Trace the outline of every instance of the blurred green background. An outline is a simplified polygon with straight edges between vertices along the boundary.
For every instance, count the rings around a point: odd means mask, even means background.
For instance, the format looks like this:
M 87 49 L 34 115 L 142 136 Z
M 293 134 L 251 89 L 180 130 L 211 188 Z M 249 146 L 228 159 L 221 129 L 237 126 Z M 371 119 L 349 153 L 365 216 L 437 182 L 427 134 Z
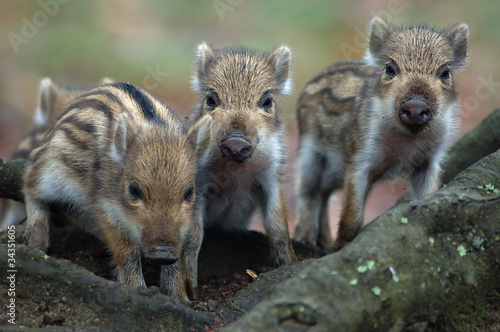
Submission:
M 471 26 L 470 67 L 459 77 L 462 105 L 462 133 L 472 127 L 496 107 L 500 106 L 500 70 L 498 62 L 500 58 L 500 3 L 496 1 L 443 1 L 393 0 L 387 1 L 359 0 L 355 1 L 283 0 L 256 1 L 252 0 L 207 0 L 149 1 L 119 0 L 102 1 L 41 0 L 37 1 L 1 1 L 0 6 L 0 135 L 0 158 L 9 157 L 23 132 L 31 125 L 36 102 L 38 83 L 42 77 L 48 76 L 58 83 L 70 86 L 93 86 L 104 76 L 120 81 L 128 81 L 144 88 L 169 105 L 182 117 L 197 100 L 189 89 L 195 48 L 198 42 L 243 44 L 265 49 L 284 44 L 290 45 L 294 53 L 293 76 L 295 86 L 292 95 L 282 97 L 284 115 L 290 132 L 288 139 L 290 155 L 289 177 L 292 184 L 297 135 L 295 120 L 295 103 L 305 83 L 322 69 L 336 61 L 359 58 L 364 54 L 365 30 L 371 18 L 377 14 L 397 24 L 421 22 L 442 28 L 463 21 Z M 401 191 L 392 188 L 395 197 Z

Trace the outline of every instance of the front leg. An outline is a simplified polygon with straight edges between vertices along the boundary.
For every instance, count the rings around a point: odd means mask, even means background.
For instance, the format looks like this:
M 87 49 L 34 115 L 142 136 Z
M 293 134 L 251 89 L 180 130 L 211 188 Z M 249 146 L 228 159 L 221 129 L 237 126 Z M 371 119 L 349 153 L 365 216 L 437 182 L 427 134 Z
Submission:
M 363 224 L 363 211 L 366 197 L 371 186 L 368 180 L 368 173 L 365 169 L 358 167 L 353 167 L 353 165 L 348 165 L 346 169 L 346 174 L 344 182 L 344 198 L 337 236 L 333 249 L 338 250 L 342 249 L 345 245 L 353 240 L 360 231 Z
M 172 298 L 171 299 L 175 301 L 179 301 L 185 303 L 189 303 L 189 299 L 186 292 L 186 286 L 185 281 L 180 271 L 181 268 L 179 260 L 175 263 L 170 265 L 162 265 L 161 269 L 160 280 L 160 290 L 165 294 Z
M 175 301 L 189 303 L 188 293 L 191 298 L 196 299 L 198 260 L 199 252 L 202 244 L 203 236 L 203 215 L 202 213 L 204 205 L 200 203 L 198 208 L 194 211 L 192 224 L 184 239 L 184 242 L 180 260 L 174 264 L 162 266 L 160 278 L 160 288 L 162 292 L 168 295 Z
M 203 236 L 203 227 L 200 225 L 190 231 L 193 233 L 189 234 L 190 239 L 187 239 L 188 242 L 185 244 L 184 249 L 182 254 L 181 271 L 182 277 L 185 283 L 185 288 L 189 295 L 192 299 L 196 299 L 197 282 L 198 268 L 198 260 L 199 252 L 201 247 Z
M 285 205 L 283 185 L 276 179 L 266 188 L 264 190 L 262 197 L 260 197 L 260 203 L 262 208 L 264 224 L 264 227 L 270 243 L 270 249 L 272 260 L 274 265 L 279 266 L 293 262 L 297 260 L 291 244 L 287 221 L 286 209 Z
M 328 215 L 328 199 L 329 195 L 325 195 L 317 190 L 305 193 L 299 189 L 297 196 L 297 202 L 295 228 L 293 239 L 306 245 L 314 247 L 319 245 L 322 248 L 327 249 L 331 247 L 333 243 L 331 239 L 331 233 L 329 228 Z
M 30 196 L 26 195 L 25 202 L 26 200 L 27 224 L 24 236 L 24 243 L 30 246 L 41 250 L 47 252 L 50 243 L 49 238 L 49 208 L 46 204 L 39 200 Z
M 329 250 L 333 247 L 334 243 L 332 237 L 330 229 L 329 216 L 329 201 L 330 193 L 322 193 L 321 200 L 321 208 L 319 216 L 319 224 L 318 243 L 319 247 L 324 249 Z
M 325 209 L 323 197 L 321 190 L 323 182 L 323 176 L 326 172 L 325 167 L 325 162 L 320 162 L 327 159 L 317 151 L 316 147 L 317 143 L 306 136 L 301 138 L 298 161 L 296 213 L 295 226 L 293 237 L 294 240 L 313 247 L 318 246 L 318 240 L 321 234 L 322 213 Z M 328 234 L 323 237 L 327 238 Z
M 185 280 L 185 288 L 191 298 L 196 300 L 198 262 L 198 258 L 203 239 L 203 205 L 200 204 L 200 208 L 193 214 L 195 215 L 194 219 L 195 221 L 186 237 L 182 254 L 181 269 L 182 278 Z
M 114 263 L 116 264 L 117 278 L 118 281 L 132 286 L 146 286 L 144 278 L 143 279 L 141 260 L 141 249 L 124 231 L 117 225 L 115 221 L 104 217 L 105 220 L 99 218 L 99 227 L 102 234 L 112 255 Z M 102 217 L 107 214 L 101 214 Z
M 439 162 L 434 160 L 428 163 L 427 163 L 420 167 L 416 168 L 411 176 L 411 182 L 414 196 L 417 198 L 421 198 L 439 189 L 441 173 L 441 168 Z

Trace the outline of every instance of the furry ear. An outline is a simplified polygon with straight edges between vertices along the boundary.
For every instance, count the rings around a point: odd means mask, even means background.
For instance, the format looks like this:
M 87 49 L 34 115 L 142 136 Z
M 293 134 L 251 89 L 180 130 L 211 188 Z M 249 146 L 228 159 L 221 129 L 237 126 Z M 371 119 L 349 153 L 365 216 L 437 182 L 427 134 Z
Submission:
M 48 123 L 49 119 L 49 113 L 52 108 L 54 108 L 54 104 L 57 97 L 59 88 L 50 78 L 46 77 L 41 80 L 39 84 L 38 99 L 38 103 L 34 118 L 35 124 L 42 125 Z
M 204 78 L 206 74 L 206 70 L 207 66 L 215 57 L 215 53 L 211 47 L 207 43 L 203 42 L 198 45 L 195 55 L 196 59 L 195 60 L 195 65 L 194 72 L 191 83 L 192 83 L 192 90 L 196 92 L 204 91 Z
M 289 94 L 292 90 L 291 67 L 291 60 L 292 54 L 291 50 L 287 45 L 283 45 L 272 52 L 270 57 L 274 64 L 275 68 L 276 84 L 278 92 L 284 94 Z
M 380 17 L 374 17 L 370 23 L 370 32 L 369 34 L 367 51 L 364 59 L 367 66 L 376 66 L 376 62 L 372 54 L 378 54 L 383 46 L 386 35 L 390 28 L 388 24 Z
M 213 121 L 212 115 L 206 114 L 190 126 L 187 133 L 188 139 L 195 147 L 197 152 L 199 158 L 207 149 L 210 143 L 211 135 L 211 129 Z
M 460 23 L 451 29 L 448 34 L 448 38 L 453 46 L 454 58 L 453 65 L 459 70 L 464 70 L 468 63 L 468 57 L 469 37 L 470 33 L 469 26 L 465 23 Z
M 104 77 L 104 79 L 103 77 L 99 83 L 99 86 L 115 83 L 115 81 L 110 78 L 106 77 Z
M 126 138 L 127 134 L 127 127 L 125 119 L 125 115 L 123 113 L 118 116 L 117 121 L 113 129 L 114 131 L 112 135 L 113 139 L 110 145 L 109 157 L 114 161 L 120 164 L 123 163 L 123 160 L 126 148 L 127 140 Z

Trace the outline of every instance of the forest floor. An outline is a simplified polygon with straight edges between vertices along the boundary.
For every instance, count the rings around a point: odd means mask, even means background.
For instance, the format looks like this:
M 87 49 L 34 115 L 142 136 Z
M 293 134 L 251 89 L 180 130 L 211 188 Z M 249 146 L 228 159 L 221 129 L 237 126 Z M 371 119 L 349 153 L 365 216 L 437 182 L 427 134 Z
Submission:
M 259 233 L 253 232 L 251 244 L 248 240 L 248 235 L 227 235 L 208 233 L 203 244 L 200 254 L 197 298 L 190 302 L 190 306 L 197 311 L 214 312 L 237 292 L 244 287 L 250 284 L 255 277 L 272 269 L 268 259 L 269 255 L 267 239 Z M 77 228 L 69 227 L 60 228 L 52 226 L 51 235 L 52 243 L 48 254 L 53 257 L 68 260 L 85 268 L 97 275 L 107 279 L 114 279 L 110 266 L 110 257 L 105 245 L 92 236 Z M 500 290 L 497 290 L 481 303 L 478 303 L 476 308 L 467 308 L 457 305 L 438 317 L 436 321 L 423 323 L 421 331 L 437 332 L 472 331 L 500 331 Z M 54 317 L 48 314 L 42 318 L 33 316 L 32 322 L 29 319 L 26 326 L 37 327 L 56 327 L 72 317 Z M 312 259 L 324 256 L 328 252 L 315 250 L 294 243 L 295 250 L 299 260 Z M 158 286 L 159 274 L 158 266 L 143 264 L 143 273 L 148 286 Z M 17 225 L 16 230 L 19 239 L 24 231 L 24 225 Z M 0 231 L 0 243 L 6 243 L 7 239 L 5 231 Z M 216 329 L 222 328 L 227 324 L 221 323 Z M 0 325 L 5 321 L 1 316 Z M 3 279 L 0 283 L 6 283 Z

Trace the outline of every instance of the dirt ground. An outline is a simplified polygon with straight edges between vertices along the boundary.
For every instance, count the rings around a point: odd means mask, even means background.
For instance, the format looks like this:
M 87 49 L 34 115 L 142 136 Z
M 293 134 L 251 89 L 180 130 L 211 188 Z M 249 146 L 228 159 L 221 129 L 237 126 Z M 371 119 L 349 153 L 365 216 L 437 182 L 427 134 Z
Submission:
M 248 240 L 248 235 L 241 235 L 235 234 L 227 235 L 208 232 L 206 236 L 200 253 L 197 298 L 190 301 L 190 306 L 197 311 L 213 311 L 238 291 L 252 282 L 253 278 L 273 268 L 268 260 L 269 254 L 267 240 L 261 233 L 252 232 L 252 244 Z M 114 280 L 113 270 L 110 266 L 111 257 L 104 243 L 74 225 L 59 227 L 51 224 L 51 245 L 47 254 L 55 258 L 65 259 L 82 266 L 96 275 L 108 279 Z M 159 286 L 160 267 L 143 261 L 143 273 L 147 286 Z M 328 252 L 315 250 L 300 246 L 295 248 L 299 260 L 322 257 Z M 42 319 L 35 317 L 29 320 L 34 326 L 45 326 L 57 325 L 58 319 L 51 319 L 49 314 L 47 319 Z M 21 243 L 25 226 L 21 224 L 16 226 L 16 233 L 17 241 Z M 0 243 L 7 243 L 7 232 L 0 230 Z M 59 322 L 67 319 L 59 317 Z M 243 258 L 241 253 L 247 253 Z
M 256 231 L 252 235 L 252 244 L 248 240 L 248 235 L 226 235 L 207 232 L 200 254 L 197 299 L 190 301 L 190 306 L 197 311 L 213 312 L 239 290 L 251 283 L 254 276 L 272 269 L 268 260 L 269 254 L 266 238 Z M 56 258 L 66 259 L 87 269 L 97 275 L 107 279 L 113 279 L 109 254 L 104 244 L 78 228 L 70 226 L 64 227 L 51 227 L 51 234 L 52 244 L 49 250 L 49 254 Z M 500 327 L 500 294 L 498 290 L 482 303 L 478 303 L 476 308 L 468 308 L 459 306 L 440 316 L 435 322 L 426 324 L 421 331 L 439 332 L 470 331 L 498 331 Z M 59 314 L 54 316 L 47 312 L 42 318 L 33 316 L 28 321 L 31 326 L 50 327 L 60 326 L 65 321 L 72 319 L 71 317 L 63 317 Z M 143 263 L 143 270 L 144 276 L 148 286 L 158 286 L 159 274 L 159 267 Z M 300 260 L 320 257 L 328 253 L 304 247 L 296 244 L 295 248 L 297 255 Z M 19 241 L 24 231 L 24 225 L 17 225 L 16 231 Z M 0 231 L 0 243 L 6 243 L 6 231 Z M 223 328 L 226 324 L 222 323 L 216 329 Z

